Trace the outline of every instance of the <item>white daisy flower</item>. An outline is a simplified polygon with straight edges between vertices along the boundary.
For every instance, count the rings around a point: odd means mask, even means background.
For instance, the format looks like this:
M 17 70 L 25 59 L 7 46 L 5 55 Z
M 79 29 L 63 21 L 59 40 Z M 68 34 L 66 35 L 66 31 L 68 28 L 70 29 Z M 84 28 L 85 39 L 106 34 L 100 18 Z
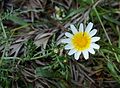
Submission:
M 68 32 L 64 33 L 66 34 L 64 35 L 68 37 L 66 39 L 62 39 L 62 43 L 67 43 L 67 45 L 65 47 L 66 50 L 70 50 L 68 53 L 68 55 L 73 55 L 74 53 L 74 57 L 77 61 L 82 53 L 85 59 L 87 59 L 89 58 L 89 53 L 94 54 L 95 54 L 94 48 L 95 49 L 99 49 L 100 47 L 99 45 L 95 43 L 97 41 L 101 38 L 99 37 L 94 37 L 94 36 L 97 32 L 97 30 L 95 29 L 91 30 L 93 26 L 93 23 L 90 22 L 85 29 L 84 31 L 83 23 L 81 23 L 78 30 L 77 30 L 75 26 L 71 24 L 70 26 L 70 30 L 71 30 L 73 34 L 72 34 Z

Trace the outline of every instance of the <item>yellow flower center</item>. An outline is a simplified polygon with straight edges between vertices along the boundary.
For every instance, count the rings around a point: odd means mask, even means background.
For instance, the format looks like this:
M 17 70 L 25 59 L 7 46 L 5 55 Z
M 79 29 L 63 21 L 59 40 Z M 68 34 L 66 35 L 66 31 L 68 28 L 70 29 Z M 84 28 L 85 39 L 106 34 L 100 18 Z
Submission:
M 87 32 L 79 32 L 75 34 L 74 35 L 72 39 L 72 43 L 75 49 L 79 51 L 82 51 L 89 48 L 90 47 L 91 39 L 91 38 Z

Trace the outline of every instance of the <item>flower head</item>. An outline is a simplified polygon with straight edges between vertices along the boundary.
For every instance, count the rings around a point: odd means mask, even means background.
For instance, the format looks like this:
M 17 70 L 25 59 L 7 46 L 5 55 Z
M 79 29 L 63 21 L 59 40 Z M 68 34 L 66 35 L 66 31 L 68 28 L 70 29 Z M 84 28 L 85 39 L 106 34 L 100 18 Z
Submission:
M 65 47 L 66 50 L 70 50 L 68 53 L 68 55 L 72 55 L 74 54 L 75 59 L 78 60 L 81 54 L 82 53 L 85 59 L 88 59 L 89 57 L 89 53 L 94 54 L 95 54 L 94 48 L 95 49 L 99 49 L 100 47 L 99 45 L 95 43 L 97 41 L 101 38 L 99 37 L 94 37 L 94 36 L 97 32 L 96 28 L 95 30 L 94 28 L 92 31 L 93 23 L 90 22 L 85 29 L 84 31 L 83 24 L 84 23 L 81 23 L 78 30 L 77 30 L 75 26 L 71 24 L 70 26 L 70 30 L 71 30 L 73 34 L 72 34 L 68 32 L 67 32 L 64 34 L 68 37 L 66 39 L 62 39 L 62 43 L 67 43 L 67 45 Z

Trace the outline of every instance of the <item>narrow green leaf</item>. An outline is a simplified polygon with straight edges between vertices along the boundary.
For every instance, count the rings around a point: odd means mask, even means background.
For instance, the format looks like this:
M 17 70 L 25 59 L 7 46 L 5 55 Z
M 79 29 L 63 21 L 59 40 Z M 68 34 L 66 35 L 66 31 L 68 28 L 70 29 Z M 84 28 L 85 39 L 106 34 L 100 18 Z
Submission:
M 12 21 L 17 24 L 22 25 L 26 25 L 28 23 L 23 19 L 22 18 L 15 16 L 17 15 L 11 15 L 7 17 L 7 19 Z
M 109 69 L 113 76 L 117 77 L 117 73 L 115 69 L 113 64 L 109 62 L 107 64 L 108 69 Z
M 120 22 L 113 18 L 105 15 L 102 17 L 109 21 L 118 25 L 120 25 Z
M 76 9 L 72 9 L 68 15 L 66 15 L 68 16 L 64 18 L 64 20 L 69 18 L 70 17 L 71 17 L 78 13 L 83 12 L 87 9 L 84 8 L 80 8 Z
M 36 68 L 36 74 L 37 76 L 46 77 L 54 77 L 52 72 L 46 69 L 40 68 Z

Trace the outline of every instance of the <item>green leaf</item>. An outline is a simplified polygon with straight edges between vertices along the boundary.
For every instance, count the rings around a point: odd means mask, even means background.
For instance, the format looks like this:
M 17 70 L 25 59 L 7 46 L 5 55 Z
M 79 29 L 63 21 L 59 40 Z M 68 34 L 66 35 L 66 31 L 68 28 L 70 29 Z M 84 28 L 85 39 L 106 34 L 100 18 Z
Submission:
M 107 52 L 109 53 L 115 53 L 120 55 L 120 48 L 117 47 L 113 45 L 107 44 L 109 43 L 101 42 L 105 45 L 101 46 L 106 48 L 102 48 L 101 50 L 105 52 L 109 51 Z
M 52 72 L 46 69 L 44 69 L 40 67 L 36 68 L 36 74 L 37 76 L 46 77 L 54 77 Z
M 109 62 L 107 64 L 108 69 L 109 69 L 113 76 L 117 77 L 117 73 L 115 69 L 113 64 Z
M 92 0 L 81 0 L 84 2 L 88 4 L 92 4 Z
M 106 15 L 104 15 L 103 18 L 109 21 L 118 25 L 120 25 L 120 22 L 113 18 Z
M 83 8 L 79 8 L 77 9 L 72 9 L 67 16 L 68 17 L 66 17 L 62 20 L 68 19 L 68 18 L 73 16 L 78 13 L 83 12 L 87 9 Z
M 7 19 L 12 21 L 17 24 L 22 25 L 26 25 L 27 23 L 25 20 L 15 15 L 11 15 L 7 17 Z

